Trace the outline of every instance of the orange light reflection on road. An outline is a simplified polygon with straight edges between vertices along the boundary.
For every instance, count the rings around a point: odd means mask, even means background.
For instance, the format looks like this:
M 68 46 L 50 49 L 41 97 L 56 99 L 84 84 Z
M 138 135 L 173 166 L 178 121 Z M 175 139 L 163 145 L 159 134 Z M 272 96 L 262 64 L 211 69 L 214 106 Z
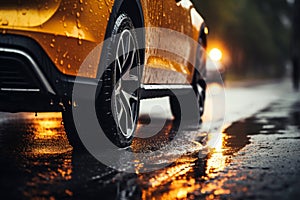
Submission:
M 197 184 L 195 179 L 189 179 L 184 175 L 193 170 L 192 169 L 193 165 L 191 165 L 191 161 L 187 162 L 184 161 L 180 163 L 162 170 L 154 176 L 149 178 L 143 175 L 139 175 L 139 180 L 144 183 L 141 184 L 146 184 L 150 187 L 147 189 L 142 191 L 142 199 L 146 200 L 147 199 L 162 199 L 166 200 L 171 199 L 179 199 L 186 198 L 188 194 L 192 192 L 200 186 Z M 164 189 L 166 183 L 171 183 L 168 186 L 168 190 Z M 158 192 L 162 190 L 164 192 Z
M 42 156 L 46 154 L 60 154 L 65 153 L 72 150 L 72 148 L 69 144 L 62 124 L 61 113 L 45 113 L 39 114 L 35 117 L 30 113 L 24 113 L 23 116 L 28 122 L 29 120 L 28 128 L 27 132 L 34 134 L 27 137 L 27 144 L 25 154 L 33 154 L 36 156 Z
M 72 180 L 72 171 L 73 173 L 72 164 L 72 152 L 68 152 L 63 154 L 56 158 L 55 162 L 48 162 L 48 160 L 54 159 L 50 156 L 57 156 L 55 155 L 48 155 L 36 157 L 27 157 L 25 161 L 28 171 L 31 171 L 32 178 L 25 183 L 26 187 L 23 192 L 24 196 L 30 199 L 43 199 L 47 196 L 51 196 L 47 188 L 54 185 L 58 184 L 64 181 Z M 68 189 L 58 189 L 63 191 L 67 196 L 73 196 L 73 192 Z
M 62 122 L 61 113 L 39 113 L 36 115 L 33 113 L 20 113 L 25 125 L 21 127 L 20 131 L 25 131 L 24 142 L 25 148 L 22 148 L 20 153 L 23 155 L 20 158 L 22 163 L 26 166 L 26 171 L 30 172 L 30 179 L 26 182 L 26 186 L 23 193 L 26 198 L 33 199 L 41 199 L 51 195 L 48 189 L 49 187 L 72 179 L 73 168 L 72 163 L 72 148 L 69 144 Z M 73 196 L 73 192 L 71 190 L 64 188 L 57 190 L 67 195 L 65 196 Z
M 60 127 L 61 124 L 57 121 L 47 120 L 39 120 L 38 119 L 36 127 L 35 125 L 34 128 L 36 131 L 34 132 L 35 136 L 35 139 L 52 139 L 56 136 L 58 135 L 56 131 L 52 130 L 58 127 Z
M 224 134 L 220 133 L 210 133 L 208 139 L 208 146 L 211 150 L 211 152 L 207 160 L 206 174 L 208 177 L 209 178 L 214 178 L 219 174 L 216 174 L 220 171 L 224 170 L 224 169 L 226 166 L 226 158 L 223 154 L 223 150 L 224 148 L 223 144 L 224 140 Z
M 153 174 L 156 174 L 149 177 L 149 176 L 141 174 L 139 176 L 139 180 L 147 189 L 142 190 L 142 199 L 146 200 L 147 199 L 184 199 L 195 198 L 203 195 L 205 199 L 215 199 L 217 196 L 231 194 L 230 190 L 224 187 L 229 177 L 235 176 L 232 171 L 225 175 L 228 178 L 219 178 L 220 172 L 224 170 L 230 161 L 228 156 L 224 155 L 224 151 L 226 150 L 226 140 L 228 137 L 223 133 L 210 133 L 208 140 L 207 145 L 211 152 L 205 162 L 205 169 L 203 174 L 195 171 L 196 167 L 201 168 L 201 166 L 196 166 L 198 158 L 185 157 L 178 159 L 174 165 L 165 168 Z

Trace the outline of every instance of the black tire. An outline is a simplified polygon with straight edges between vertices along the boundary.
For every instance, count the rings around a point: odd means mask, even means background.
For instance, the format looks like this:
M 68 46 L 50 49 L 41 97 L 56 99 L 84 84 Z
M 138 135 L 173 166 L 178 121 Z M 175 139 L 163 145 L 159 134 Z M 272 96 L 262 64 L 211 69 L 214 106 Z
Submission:
M 195 83 L 194 83 L 193 87 L 194 91 L 196 94 L 196 95 L 198 102 L 198 107 L 200 119 L 204 113 L 205 100 L 206 96 L 206 82 L 202 79 L 199 80 Z M 201 118 L 199 122 L 201 123 Z M 201 90 L 198 89 L 201 88 Z
M 104 71 L 99 82 L 95 98 L 95 105 L 98 121 L 102 129 L 108 138 L 118 147 L 126 147 L 132 144 L 133 134 L 136 128 L 139 110 L 139 100 L 140 98 L 139 89 L 132 91 L 132 95 L 136 95 L 136 101 L 129 104 L 133 107 L 129 110 L 133 110 L 132 117 L 133 125 L 131 134 L 125 135 L 123 130 L 118 122 L 116 122 L 116 112 L 113 105 L 112 100 L 113 95 L 115 95 L 114 90 L 117 82 L 130 70 L 129 74 L 135 72 L 138 78 L 135 83 L 138 89 L 140 86 L 140 80 L 142 69 L 141 65 L 143 61 L 143 51 L 139 49 L 139 45 L 132 19 L 123 10 L 116 15 L 116 19 L 109 22 L 107 33 L 106 32 L 107 44 L 105 41 L 103 48 L 100 61 L 100 66 Z M 116 60 L 115 62 L 117 40 L 122 32 L 125 32 L 132 35 L 136 49 L 131 67 L 125 63 L 122 72 L 116 70 L 115 68 Z M 86 150 L 76 130 L 72 113 L 72 107 L 68 106 L 62 114 L 65 128 L 69 142 L 73 147 L 74 150 Z M 133 50 L 128 53 L 133 55 Z
M 172 114 L 174 118 L 173 120 L 174 124 L 178 125 L 179 127 L 181 120 L 181 116 L 182 118 L 181 113 L 182 115 L 181 111 L 181 107 L 178 99 L 174 96 L 170 96 L 169 99 L 170 97 L 170 106 Z
M 62 115 L 64 126 L 69 143 L 73 148 L 73 150 L 77 151 L 78 150 L 85 150 L 85 148 L 79 136 L 75 127 L 74 121 L 73 119 L 72 108 L 71 106 L 67 106 L 65 111 L 62 112 Z
M 206 95 L 206 83 L 204 79 L 198 74 L 200 73 L 196 71 L 194 77 L 193 84 L 192 82 L 193 91 L 190 92 L 192 93 L 188 93 L 184 96 L 178 97 L 174 96 L 170 96 L 170 105 L 172 113 L 174 118 L 174 122 L 178 124 L 183 122 L 187 120 L 192 122 L 197 119 L 197 124 L 201 124 L 202 122 L 201 118 L 204 113 L 204 107 Z M 192 98 L 196 96 L 196 101 L 198 102 L 191 102 L 187 99 L 194 99 Z M 181 103 L 186 105 L 180 105 L 180 101 L 182 102 Z M 197 111 L 199 112 L 195 112 L 195 108 Z M 188 105 L 190 106 L 185 106 Z M 180 110 L 183 109 L 185 110 Z
M 201 118 L 204 113 L 205 100 L 206 96 L 206 86 L 207 86 L 206 82 L 204 78 L 206 77 L 206 55 L 205 50 L 207 46 L 207 39 L 204 30 L 205 25 L 202 25 L 200 35 L 198 39 L 198 44 L 197 51 L 196 55 L 197 55 L 195 64 L 195 68 L 192 86 L 197 98 L 198 103 L 199 117 L 199 123 L 203 122 L 202 121 Z
M 102 66 L 106 68 L 101 78 L 101 82 L 99 84 L 99 93 L 96 97 L 96 113 L 101 127 L 111 141 L 112 142 L 119 147 L 126 147 L 131 145 L 136 127 L 138 119 L 140 93 L 139 95 L 141 67 L 140 69 L 141 59 L 138 40 L 134 28 L 133 22 L 129 16 L 125 13 L 121 12 L 116 19 L 110 36 L 110 40 L 104 52 L 105 54 L 101 56 Z M 130 46 L 133 45 L 132 50 L 118 54 L 123 56 L 118 56 L 116 53 L 125 48 L 121 48 L 119 45 L 128 47 L 131 50 Z
M 191 85 L 193 86 L 193 90 L 185 91 L 187 92 L 183 95 L 175 96 L 170 96 L 170 105 L 171 109 L 174 119 L 174 124 L 179 125 L 182 127 L 189 126 L 196 126 L 202 123 L 201 116 L 202 116 L 204 111 L 205 91 L 205 82 L 200 80 L 198 83 Z

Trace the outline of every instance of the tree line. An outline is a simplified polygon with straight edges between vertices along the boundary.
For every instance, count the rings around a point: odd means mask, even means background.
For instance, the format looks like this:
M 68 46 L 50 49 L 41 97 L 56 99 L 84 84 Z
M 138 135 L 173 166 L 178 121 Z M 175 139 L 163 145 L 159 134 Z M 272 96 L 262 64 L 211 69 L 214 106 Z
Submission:
M 192 0 L 196 8 L 204 17 L 210 31 L 209 36 L 208 43 L 218 40 L 223 42 L 230 58 L 229 62 L 227 72 L 241 78 L 246 77 L 267 77 L 279 77 L 283 75 L 286 70 L 285 66 L 290 57 L 291 51 L 292 4 L 285 0 L 227 0 L 223 1 L 217 0 Z

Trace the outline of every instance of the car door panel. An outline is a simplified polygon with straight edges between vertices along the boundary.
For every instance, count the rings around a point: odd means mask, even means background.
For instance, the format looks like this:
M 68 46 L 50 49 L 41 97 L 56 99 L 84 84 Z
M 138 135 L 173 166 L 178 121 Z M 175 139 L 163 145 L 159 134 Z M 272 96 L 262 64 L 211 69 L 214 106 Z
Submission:
M 183 0 L 178 3 L 174 0 L 169 0 L 159 1 L 155 0 L 153 1 L 144 1 L 144 10 L 146 31 L 149 26 L 150 27 L 161 27 L 148 30 L 146 33 L 146 47 L 152 47 L 146 49 L 146 54 L 144 78 L 144 84 L 161 84 L 165 83 L 170 84 L 188 84 L 192 81 L 193 68 L 193 64 L 194 56 L 192 52 L 195 52 L 195 48 L 193 43 L 194 33 L 190 11 L 193 5 L 187 0 Z

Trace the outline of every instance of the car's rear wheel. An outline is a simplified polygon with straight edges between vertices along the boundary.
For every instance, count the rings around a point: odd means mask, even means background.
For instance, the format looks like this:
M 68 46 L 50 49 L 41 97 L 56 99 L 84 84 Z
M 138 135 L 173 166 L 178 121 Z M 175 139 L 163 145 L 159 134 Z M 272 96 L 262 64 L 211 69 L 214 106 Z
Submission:
M 188 92 L 183 96 L 170 96 L 170 105 L 173 117 L 174 117 L 174 123 L 179 124 L 194 125 L 201 124 L 202 121 L 201 118 L 204 112 L 205 93 L 206 87 L 205 81 L 202 79 L 200 79 L 195 82 L 192 83 L 192 87 L 193 89 Z
M 200 118 L 204 113 L 204 106 L 206 94 L 206 83 L 203 79 L 199 79 L 198 81 L 193 84 L 193 88 L 197 98 L 198 108 Z M 201 118 L 200 121 L 198 122 L 201 122 Z

